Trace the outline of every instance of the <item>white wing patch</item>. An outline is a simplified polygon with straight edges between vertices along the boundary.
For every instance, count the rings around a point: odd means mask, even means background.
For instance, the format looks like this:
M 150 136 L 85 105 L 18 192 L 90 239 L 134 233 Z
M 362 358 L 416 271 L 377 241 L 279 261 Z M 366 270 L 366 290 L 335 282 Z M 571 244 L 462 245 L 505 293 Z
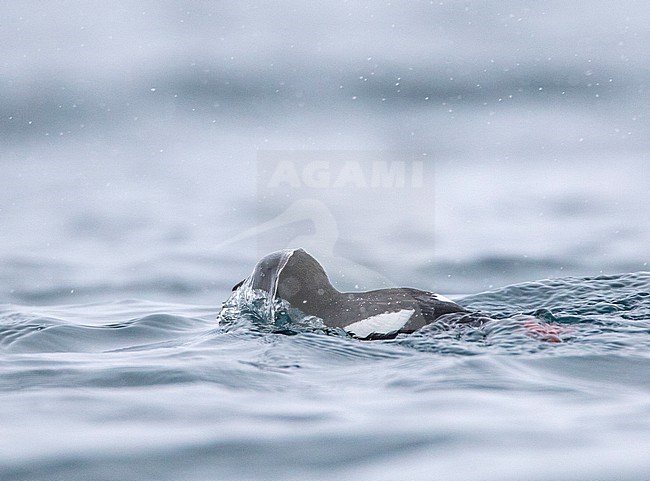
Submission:
M 395 332 L 404 327 L 414 313 L 414 309 L 406 309 L 394 312 L 388 312 L 372 316 L 344 327 L 345 331 L 360 338 L 365 338 L 373 334 L 381 334 L 386 335 Z

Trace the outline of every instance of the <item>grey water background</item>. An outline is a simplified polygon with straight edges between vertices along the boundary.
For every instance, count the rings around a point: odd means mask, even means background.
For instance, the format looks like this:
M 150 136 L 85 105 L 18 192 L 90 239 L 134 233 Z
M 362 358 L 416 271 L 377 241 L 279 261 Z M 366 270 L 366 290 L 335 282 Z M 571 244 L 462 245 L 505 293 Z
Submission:
M 14 2 L 2 5 L 0 56 L 0 479 L 647 479 L 650 472 L 649 283 L 649 148 L 650 9 L 645 2 L 448 2 L 332 2 L 327 4 L 215 2 Z M 230 330 L 216 324 L 217 315 L 233 284 L 249 274 L 260 253 L 256 240 L 290 240 L 302 232 L 303 224 L 231 242 L 272 214 L 259 191 L 258 166 L 261 151 L 425 152 L 431 160 L 431 204 L 405 206 L 354 196 L 346 222 L 360 215 L 377 221 L 341 230 L 335 253 L 399 284 L 435 290 L 503 319 L 502 323 L 474 329 L 429 330 L 392 341 L 369 343 L 310 331 L 291 336 L 265 332 L 245 323 Z M 550 343 L 526 333 L 513 317 L 522 312 L 566 327 L 562 343 Z

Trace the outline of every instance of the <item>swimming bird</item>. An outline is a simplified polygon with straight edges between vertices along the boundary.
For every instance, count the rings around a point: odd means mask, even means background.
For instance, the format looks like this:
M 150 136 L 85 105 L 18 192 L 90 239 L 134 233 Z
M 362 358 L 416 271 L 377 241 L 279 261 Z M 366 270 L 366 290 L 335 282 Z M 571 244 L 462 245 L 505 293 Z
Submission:
M 324 269 L 315 258 L 301 248 L 280 250 L 267 255 L 258 262 L 250 276 L 233 287 L 233 292 L 244 284 L 249 288 L 263 290 L 273 297 L 282 299 L 305 314 L 320 318 L 327 327 L 340 327 L 354 337 L 369 340 L 395 337 L 399 333 L 410 333 L 434 321 L 443 315 L 453 313 L 468 313 L 464 308 L 441 295 L 409 287 L 381 289 L 363 292 L 339 292 L 331 283 Z

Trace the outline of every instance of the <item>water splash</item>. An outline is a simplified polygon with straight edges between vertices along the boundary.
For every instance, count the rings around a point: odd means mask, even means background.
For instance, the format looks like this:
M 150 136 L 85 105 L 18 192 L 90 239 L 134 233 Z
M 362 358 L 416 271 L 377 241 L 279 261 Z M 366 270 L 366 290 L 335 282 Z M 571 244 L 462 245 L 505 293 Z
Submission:
M 252 329 L 257 331 L 290 334 L 296 334 L 300 332 L 338 332 L 343 330 L 327 328 L 322 319 L 314 316 L 307 315 L 300 310 L 291 306 L 284 300 L 260 289 L 253 289 L 250 280 L 246 279 L 231 295 L 224 303 L 218 317 L 219 325 L 226 331 L 244 328 Z

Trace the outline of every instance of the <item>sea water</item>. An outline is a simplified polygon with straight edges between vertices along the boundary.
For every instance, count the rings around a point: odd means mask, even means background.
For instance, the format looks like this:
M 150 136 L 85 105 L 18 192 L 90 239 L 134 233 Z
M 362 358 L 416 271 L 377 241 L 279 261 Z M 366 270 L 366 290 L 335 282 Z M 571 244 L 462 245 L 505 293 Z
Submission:
M 130 301 L 39 308 L 8 305 L 1 310 L 3 479 L 644 479 L 648 471 L 650 358 L 650 274 L 639 273 L 591 278 L 568 278 L 520 284 L 460 299 L 467 308 L 492 312 L 498 319 L 480 327 L 432 325 L 412 335 L 402 335 L 393 340 L 363 342 L 315 327 L 269 328 L 254 308 L 219 326 L 216 322 L 217 307 Z M 530 332 L 512 315 L 521 312 L 565 328 L 557 343 Z
M 650 476 L 650 273 L 650 203 L 648 97 L 648 6 L 632 0 L 615 4 L 580 2 L 337 4 L 320 7 L 296 4 L 176 3 L 144 6 L 131 3 L 30 5 L 19 2 L 3 8 L 0 95 L 0 480 L 307 480 L 311 479 L 416 480 L 647 480 Z M 350 213 L 336 238 L 332 257 L 318 259 L 335 279 L 339 259 L 382 275 L 391 284 L 441 292 L 470 309 L 488 313 L 495 320 L 479 327 L 436 324 L 392 340 L 363 342 L 311 322 L 276 326 L 245 310 L 219 317 L 233 285 L 249 275 L 271 238 L 283 240 L 275 248 L 308 247 L 292 241 L 315 236 L 313 225 L 294 224 L 246 238 L 242 235 L 273 215 L 259 190 L 260 151 L 426 152 L 431 204 L 402 206 L 385 201 L 368 206 L 361 194 L 339 208 Z M 522 315 L 559 329 L 558 340 L 527 328 Z

